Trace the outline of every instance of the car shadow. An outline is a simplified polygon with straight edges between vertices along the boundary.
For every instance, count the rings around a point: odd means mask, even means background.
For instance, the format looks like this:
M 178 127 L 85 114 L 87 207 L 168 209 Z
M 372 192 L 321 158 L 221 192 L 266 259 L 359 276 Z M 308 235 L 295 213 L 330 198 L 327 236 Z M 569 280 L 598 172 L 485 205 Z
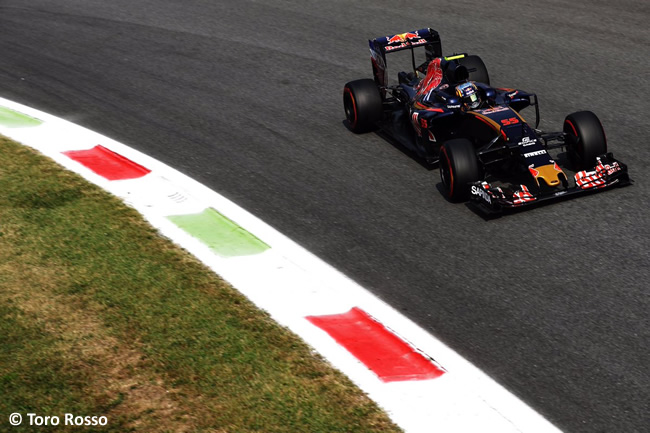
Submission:
M 429 171 L 435 170 L 439 166 L 437 161 L 433 163 L 428 162 L 411 150 L 407 148 L 403 145 L 397 140 L 392 137 L 388 134 L 380 130 L 377 130 L 373 132 L 375 134 L 401 152 L 405 155 L 410 158 L 416 162 L 424 168 Z M 342 122 L 343 126 L 351 132 L 354 133 L 351 128 L 349 121 L 345 118 Z
M 427 161 L 412 150 L 407 148 L 398 141 L 386 133 L 379 130 L 374 133 L 395 148 L 416 162 L 428 171 L 432 171 L 438 168 L 438 162 L 431 163 Z

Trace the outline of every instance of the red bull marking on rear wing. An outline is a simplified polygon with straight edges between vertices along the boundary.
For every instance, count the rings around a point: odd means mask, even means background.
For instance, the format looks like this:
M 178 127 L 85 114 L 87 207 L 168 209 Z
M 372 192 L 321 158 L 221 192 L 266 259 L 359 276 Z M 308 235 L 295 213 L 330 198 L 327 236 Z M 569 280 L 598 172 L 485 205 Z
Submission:
M 386 51 L 391 51 L 405 48 L 411 46 L 415 46 L 424 44 L 428 41 L 419 35 L 418 31 L 413 32 L 406 32 L 401 34 L 397 34 L 392 36 L 386 36 L 385 38 L 387 46 L 385 48 Z
M 422 29 L 380 37 L 370 40 L 371 47 L 374 44 L 377 50 L 383 53 L 398 51 L 411 48 L 415 46 L 427 46 L 431 52 L 431 58 L 436 57 L 442 57 L 442 52 L 440 38 L 438 32 L 430 28 L 424 28 Z
M 397 34 L 392 36 L 387 36 L 385 41 L 389 44 L 400 43 L 415 39 L 420 39 L 420 37 L 417 31 L 413 32 L 406 32 L 401 34 Z

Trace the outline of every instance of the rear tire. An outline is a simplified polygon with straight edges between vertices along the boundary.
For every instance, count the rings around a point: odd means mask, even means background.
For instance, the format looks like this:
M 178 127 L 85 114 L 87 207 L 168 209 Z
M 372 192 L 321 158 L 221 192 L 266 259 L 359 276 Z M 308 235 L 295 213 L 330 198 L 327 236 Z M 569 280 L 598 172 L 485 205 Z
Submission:
M 449 200 L 453 202 L 458 202 L 468 200 L 470 193 L 470 183 L 475 182 L 480 180 L 480 170 L 474 147 L 470 141 L 466 139 L 454 139 L 444 143 L 440 150 L 440 158 L 439 165 L 442 184 L 446 195 Z
M 350 82 L 345 85 L 343 95 L 343 101 L 345 113 L 349 128 L 355 133 L 362 133 L 371 131 L 375 129 L 382 116 L 382 99 L 377 86 L 373 79 L 363 79 Z
M 586 169 L 593 169 L 596 164 L 596 157 L 601 155 L 607 153 L 607 142 L 603 127 L 597 116 L 592 111 L 581 111 L 570 114 L 566 117 L 564 122 L 563 131 L 569 135 L 568 144 L 568 151 L 571 157 L 574 161 L 577 169 L 581 170 Z
M 484 63 L 480 57 L 476 55 L 470 55 L 465 57 L 458 60 L 460 65 L 464 66 L 468 69 L 469 75 L 469 80 L 482 83 L 489 85 L 490 83 L 489 75 L 486 67 Z

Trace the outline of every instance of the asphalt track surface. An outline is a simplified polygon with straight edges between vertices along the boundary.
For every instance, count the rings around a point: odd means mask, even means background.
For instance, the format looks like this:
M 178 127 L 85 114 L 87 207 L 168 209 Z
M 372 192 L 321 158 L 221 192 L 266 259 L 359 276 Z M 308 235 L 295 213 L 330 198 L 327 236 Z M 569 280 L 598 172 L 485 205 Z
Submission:
M 650 163 L 647 117 L 650 92 L 650 3 L 630 1 L 453 1 L 374 2 L 285 0 L 244 1 L 100 0 L 0 0 L 0 95 L 53 114 L 115 138 L 174 167 L 218 191 L 335 266 L 429 330 L 563 430 L 573 432 L 648 431 L 649 384 L 650 186 L 645 177 Z M 465 52 L 481 55 L 488 67 L 493 85 L 521 88 L 539 94 L 543 130 L 560 130 L 565 114 L 589 108 L 600 116 L 615 156 L 628 164 L 635 185 L 487 221 L 462 204 L 449 204 L 438 191 L 439 175 L 375 134 L 354 135 L 343 126 L 342 87 L 349 80 L 371 76 L 367 39 L 430 26 L 441 32 L 444 53 Z

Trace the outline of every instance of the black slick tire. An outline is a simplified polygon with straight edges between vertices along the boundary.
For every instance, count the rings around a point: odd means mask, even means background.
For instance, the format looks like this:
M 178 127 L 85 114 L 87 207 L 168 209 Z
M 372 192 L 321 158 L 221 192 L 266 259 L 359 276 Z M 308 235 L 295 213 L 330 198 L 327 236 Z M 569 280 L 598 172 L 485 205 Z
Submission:
M 444 143 L 440 150 L 440 157 L 439 166 L 441 179 L 444 191 L 448 199 L 453 202 L 460 202 L 468 199 L 470 192 L 470 183 L 480 180 L 480 170 L 474 147 L 470 141 L 466 139 L 454 139 Z
M 348 127 L 355 133 L 362 133 L 372 131 L 377 128 L 377 123 L 381 120 L 382 114 L 382 99 L 377 86 L 373 79 L 361 79 L 349 82 L 345 85 L 343 93 L 343 101 Z
M 566 116 L 563 127 L 563 131 L 568 135 L 567 139 L 568 151 L 578 170 L 593 169 L 596 164 L 596 157 L 601 155 L 607 153 L 607 142 L 603 127 L 597 116 L 592 111 L 579 111 Z

